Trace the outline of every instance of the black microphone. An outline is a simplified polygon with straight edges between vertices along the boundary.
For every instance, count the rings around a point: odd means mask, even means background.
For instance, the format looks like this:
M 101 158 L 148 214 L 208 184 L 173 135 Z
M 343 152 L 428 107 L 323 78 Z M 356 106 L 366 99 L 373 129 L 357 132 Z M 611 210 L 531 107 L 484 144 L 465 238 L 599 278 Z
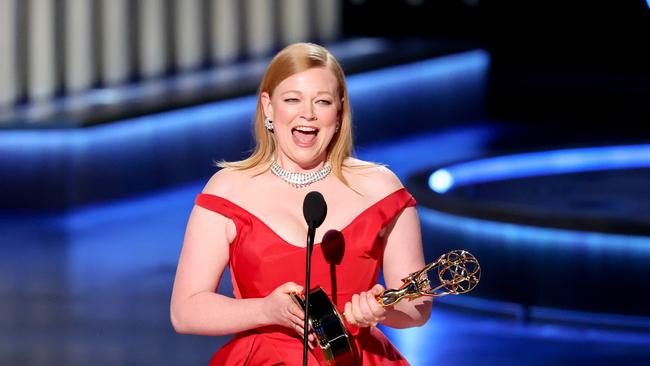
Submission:
M 303 207 L 303 214 L 308 225 L 308 229 L 306 253 L 306 269 L 305 290 L 304 313 L 304 323 L 303 328 L 304 332 L 303 343 L 303 365 L 307 366 L 308 332 L 308 325 L 310 302 L 309 303 L 310 287 L 311 255 L 313 247 L 315 234 L 315 230 L 324 222 L 327 212 L 327 206 L 321 193 L 313 191 L 307 194 L 304 200 Z
M 322 194 L 316 191 L 312 191 L 307 194 L 304 200 L 303 207 L 303 211 L 304 217 L 307 223 L 309 228 L 317 228 L 324 222 L 327 212 L 327 206 L 323 197 Z

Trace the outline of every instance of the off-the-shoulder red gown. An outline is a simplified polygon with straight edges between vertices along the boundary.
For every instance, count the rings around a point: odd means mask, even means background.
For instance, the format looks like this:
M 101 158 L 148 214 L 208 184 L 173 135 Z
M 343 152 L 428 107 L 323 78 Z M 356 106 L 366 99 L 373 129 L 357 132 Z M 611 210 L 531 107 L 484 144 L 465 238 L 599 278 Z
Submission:
M 382 261 L 383 242 L 379 236 L 380 231 L 407 207 L 414 206 L 416 202 L 406 189 L 401 188 L 378 201 L 361 213 L 341 231 L 331 231 L 325 234 L 323 241 L 315 245 L 312 255 L 311 287 L 321 286 L 342 314 L 345 303 L 350 301 L 353 294 L 368 290 L 377 283 L 379 269 Z M 195 198 L 197 205 L 232 219 L 237 229 L 237 235 L 230 247 L 230 266 L 235 298 L 256 298 L 265 297 L 281 284 L 292 281 L 304 287 L 305 271 L 305 249 L 286 242 L 260 219 L 243 208 L 224 198 L 202 193 Z M 302 365 L 302 338 L 294 330 L 278 326 L 269 326 L 239 333 L 213 356 L 210 365 Z M 409 365 L 404 358 L 377 327 L 359 328 L 349 326 L 358 359 L 354 361 L 354 365 Z M 315 356 L 309 353 L 309 365 L 319 365 Z

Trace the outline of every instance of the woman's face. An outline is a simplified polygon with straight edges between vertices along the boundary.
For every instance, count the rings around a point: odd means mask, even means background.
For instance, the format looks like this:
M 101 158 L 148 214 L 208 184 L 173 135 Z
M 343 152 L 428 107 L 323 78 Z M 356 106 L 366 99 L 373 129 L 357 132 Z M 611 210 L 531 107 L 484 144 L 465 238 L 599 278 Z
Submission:
M 308 170 L 318 166 L 327 158 L 327 148 L 335 133 L 336 126 L 340 119 L 341 101 L 338 82 L 334 74 L 328 68 L 313 68 L 294 74 L 281 82 L 273 91 L 272 97 L 266 92 L 260 94 L 265 115 L 273 121 L 274 130 L 273 134 L 277 147 L 276 158 L 284 168 L 295 171 Z

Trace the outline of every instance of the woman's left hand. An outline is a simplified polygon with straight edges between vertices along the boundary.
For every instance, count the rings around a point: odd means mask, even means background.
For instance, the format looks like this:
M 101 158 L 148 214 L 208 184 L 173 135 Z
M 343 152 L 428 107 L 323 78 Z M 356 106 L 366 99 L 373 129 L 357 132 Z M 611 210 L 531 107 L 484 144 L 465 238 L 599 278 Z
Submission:
M 351 301 L 345 304 L 344 311 L 344 317 L 349 324 L 360 327 L 366 327 L 375 326 L 379 323 L 385 320 L 388 309 L 380 305 L 376 299 L 376 296 L 380 295 L 385 290 L 383 286 L 377 283 L 373 288 L 368 291 L 353 295 Z

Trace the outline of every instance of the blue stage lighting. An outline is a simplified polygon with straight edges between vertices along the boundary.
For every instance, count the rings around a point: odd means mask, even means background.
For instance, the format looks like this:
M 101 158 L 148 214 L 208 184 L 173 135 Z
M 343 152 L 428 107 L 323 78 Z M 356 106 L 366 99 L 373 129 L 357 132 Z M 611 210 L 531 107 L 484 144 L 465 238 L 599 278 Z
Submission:
M 429 178 L 429 187 L 438 194 L 443 194 L 454 188 L 479 183 L 535 176 L 603 170 L 645 168 L 650 167 L 650 144 L 560 150 L 512 155 L 476 160 L 445 167 L 434 172 Z M 539 227 L 456 216 L 441 212 L 422 206 L 419 211 L 423 225 L 428 228 L 434 228 L 479 236 L 488 239 L 522 243 L 521 245 L 536 245 L 560 244 L 564 247 L 581 248 L 590 248 L 596 250 L 608 248 L 646 256 L 650 253 L 650 237 L 644 236 L 611 234 Z
M 571 250 L 588 250 L 596 252 L 606 250 L 612 250 L 618 253 L 625 252 L 640 256 L 648 257 L 650 253 L 650 237 L 635 235 L 614 234 L 542 227 L 486 220 L 459 216 L 441 212 L 425 207 L 420 207 L 418 211 L 423 228 L 427 230 L 437 230 L 441 232 L 451 232 L 466 236 L 493 242 L 516 243 L 520 246 L 539 247 L 549 247 L 557 246 Z
M 490 158 L 466 162 L 446 167 L 435 172 L 429 177 L 429 185 L 433 191 L 442 194 L 456 187 L 494 181 L 537 176 L 604 170 L 644 168 L 650 167 L 650 145 L 628 145 L 626 146 L 618 146 L 572 149 L 538 152 Z

